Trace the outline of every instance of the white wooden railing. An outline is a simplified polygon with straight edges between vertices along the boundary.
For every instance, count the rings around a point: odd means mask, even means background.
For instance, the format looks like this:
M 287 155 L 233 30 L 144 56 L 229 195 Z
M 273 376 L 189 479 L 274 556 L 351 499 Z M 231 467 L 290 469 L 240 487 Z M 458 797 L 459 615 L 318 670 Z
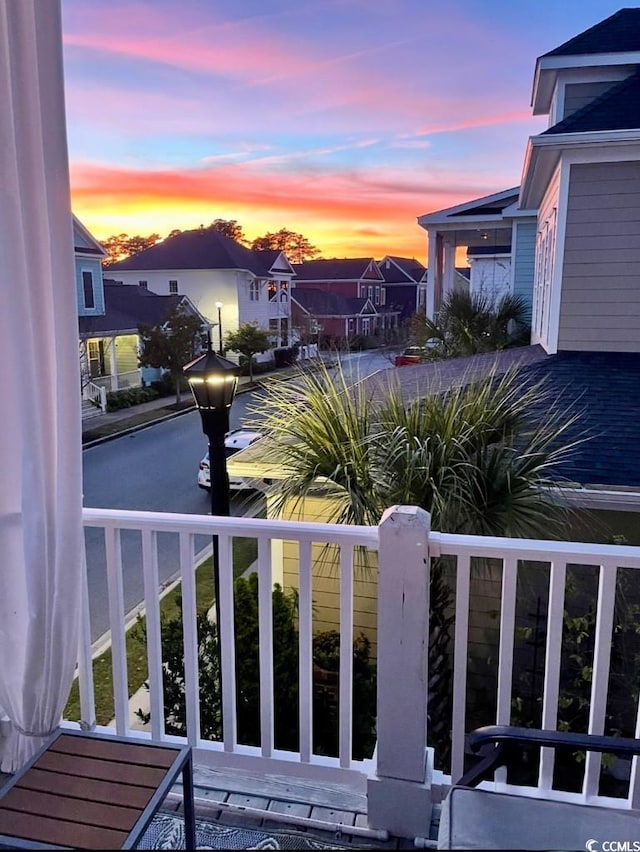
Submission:
M 123 530 L 141 530 L 152 738 L 165 740 L 159 610 L 158 533 L 173 533 L 179 537 L 178 568 L 182 584 L 187 739 L 206 763 L 206 752 L 223 752 L 230 755 L 269 759 L 348 770 L 356 766 L 351 753 L 353 655 L 353 562 L 355 546 L 377 549 L 377 528 L 172 514 L 93 509 L 84 509 L 84 526 L 104 529 L 113 672 L 116 733 L 120 736 L 130 734 L 126 662 L 123 569 L 120 535 Z M 312 733 L 312 544 L 330 543 L 339 547 L 341 648 L 339 679 L 339 756 L 335 759 L 312 754 Z M 274 540 L 297 541 L 299 548 L 300 754 L 278 752 L 274 745 L 274 703 L 271 595 L 274 573 L 270 546 Z M 237 742 L 232 544 L 233 537 L 255 538 L 258 546 L 261 736 L 261 747 L 242 746 Z M 221 614 L 220 635 L 221 650 L 223 742 L 204 741 L 200 733 L 200 718 L 194 570 L 196 536 L 218 534 L 219 546 Z M 81 670 L 82 718 L 91 724 L 96 719 L 91 687 L 88 683 L 91 650 L 86 641 L 91 632 L 85 628 Z
M 187 734 L 198 762 L 238 766 L 248 762 L 276 771 L 353 780 L 355 785 L 369 792 L 369 826 L 405 836 L 427 836 L 432 792 L 438 787 L 438 797 L 462 772 L 465 759 L 470 643 L 469 630 L 477 605 L 472 593 L 476 560 L 491 560 L 493 575 L 500 588 L 491 622 L 498 628 L 496 690 L 486 703 L 496 708 L 483 723 L 510 724 L 513 691 L 518 577 L 525 563 L 539 563 L 541 573 L 549 572 L 545 626 L 544 677 L 542 695 L 542 727 L 556 729 L 562 689 L 560 666 L 568 567 L 577 572 L 595 566 L 599 577 L 596 601 L 595 642 L 588 731 L 603 733 L 609 688 L 610 658 L 618 568 L 640 569 L 640 548 L 450 535 L 429 531 L 429 516 L 418 508 L 397 507 L 387 512 L 378 528 L 98 509 L 84 509 L 84 526 L 104 529 L 113 666 L 116 733 L 130 735 L 125 644 L 125 624 L 121 530 L 140 530 L 146 616 L 152 738 L 174 739 L 165 734 L 158 598 L 158 533 L 173 533 L 179 538 L 178 568 L 182 585 Z M 314 599 L 312 545 L 328 543 L 338 547 L 340 605 L 339 740 L 337 759 L 313 754 L 312 648 Z M 297 754 L 277 750 L 274 741 L 274 700 L 271 592 L 282 541 L 297 542 L 299 566 L 299 704 L 300 744 Z M 255 538 L 258 545 L 261 738 L 259 747 L 244 746 L 237 742 L 232 544 L 233 537 Z M 377 704 L 377 748 L 372 762 L 352 759 L 353 674 L 354 548 L 378 551 Z M 426 750 L 429 573 L 433 558 L 448 557 L 455 599 L 452 656 L 451 766 L 435 771 L 430 750 Z M 196 536 L 219 536 L 221 612 L 220 634 L 223 705 L 223 741 L 208 741 L 201 737 L 194 562 Z M 582 793 L 557 793 L 558 798 L 626 807 L 640 806 L 640 767 L 634 758 L 628 797 L 616 800 L 598 795 L 599 756 L 587 756 Z M 90 634 L 86 621 L 80 659 L 82 718 L 91 725 L 94 721 Z M 553 782 L 553 754 L 543 750 L 537 787 L 516 790 L 534 795 L 548 794 Z
M 90 380 L 85 387 L 84 393 L 86 398 L 93 402 L 102 412 L 106 412 L 107 392 L 104 386 L 97 384 Z

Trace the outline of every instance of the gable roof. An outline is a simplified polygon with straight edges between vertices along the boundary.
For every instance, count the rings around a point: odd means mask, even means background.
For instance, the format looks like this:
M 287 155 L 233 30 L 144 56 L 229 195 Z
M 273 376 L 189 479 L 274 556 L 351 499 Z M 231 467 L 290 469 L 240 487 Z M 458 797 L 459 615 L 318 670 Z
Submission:
M 544 131 L 540 136 L 566 133 L 634 129 L 640 128 L 640 70 L 625 79 L 612 85 L 610 89 L 561 121 Z
M 368 298 L 349 298 L 333 293 L 317 289 L 295 289 L 292 293 L 292 301 L 296 302 L 302 310 L 311 315 L 320 316 L 356 316 L 364 313 L 371 314 L 377 314 L 376 309 Z
M 378 267 L 386 283 L 416 283 L 420 282 L 427 268 L 414 258 L 406 258 L 388 255 L 378 262 Z M 386 267 L 388 262 L 389 268 Z
M 556 48 L 544 54 L 543 57 L 613 53 L 619 53 L 640 51 L 640 8 L 622 8 L 609 17 L 568 40 Z
M 358 280 L 363 277 L 372 263 L 377 270 L 374 258 L 338 258 L 310 260 L 300 264 L 293 264 L 298 281 Z
M 640 8 L 624 8 L 536 59 L 531 102 L 534 115 L 549 114 L 560 71 L 579 68 L 623 69 L 624 67 L 640 65 Z
M 271 277 L 272 271 L 292 273 L 285 255 L 279 250 L 254 251 L 241 245 L 212 227 L 182 232 L 109 267 L 110 271 L 212 269 L 243 269 L 264 277 Z
M 460 219 L 471 218 L 482 220 L 491 217 L 502 217 L 509 207 L 517 204 L 520 187 L 513 187 L 508 189 L 459 204 L 451 207 L 428 213 L 418 217 L 418 223 L 426 229 L 431 224 L 443 224 L 450 220 L 458 223 Z
M 189 299 L 183 295 L 160 295 L 136 285 L 127 285 L 105 278 L 104 283 L 105 313 L 101 315 L 79 317 L 79 335 L 84 338 L 94 336 L 130 333 L 137 333 L 139 325 L 157 326 L 163 323 L 170 311 L 180 304 L 184 305 L 189 311 L 197 316 L 206 324 L 206 320 L 202 317 Z
M 106 257 L 107 253 L 100 243 L 94 237 L 76 216 L 72 214 L 73 232 L 74 250 L 79 253 L 95 255 L 99 257 Z

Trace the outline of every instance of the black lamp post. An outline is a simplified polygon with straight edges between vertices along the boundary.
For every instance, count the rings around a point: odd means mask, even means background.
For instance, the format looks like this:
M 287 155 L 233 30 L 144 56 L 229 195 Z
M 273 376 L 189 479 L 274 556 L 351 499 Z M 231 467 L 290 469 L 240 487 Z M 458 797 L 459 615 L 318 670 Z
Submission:
M 201 417 L 203 431 L 209 441 L 209 455 L 211 510 L 212 515 L 229 516 L 230 512 L 228 473 L 226 466 L 225 437 L 229 429 L 229 413 L 236 391 L 240 367 L 212 351 L 210 339 L 208 349 L 205 353 L 183 367 L 183 372 L 188 381 Z M 213 558 L 215 605 L 217 629 L 220 630 L 220 600 L 218 535 L 213 535 Z

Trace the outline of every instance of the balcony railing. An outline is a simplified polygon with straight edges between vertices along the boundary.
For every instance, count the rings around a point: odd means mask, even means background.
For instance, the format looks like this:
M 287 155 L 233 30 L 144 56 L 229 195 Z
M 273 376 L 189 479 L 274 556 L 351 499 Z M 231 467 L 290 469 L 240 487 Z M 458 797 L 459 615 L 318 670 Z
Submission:
M 93 386 L 105 388 L 108 391 L 113 391 L 141 385 L 141 371 L 137 369 L 132 371 L 120 372 L 120 373 L 94 377 L 92 381 Z
M 518 660 L 521 624 L 531 619 L 530 602 L 535 600 L 540 693 L 538 726 L 556 729 L 565 697 L 562 678 L 563 642 L 567 641 L 566 612 L 576 594 L 576 577 L 592 577 L 596 592 L 586 592 L 585 609 L 593 607 L 592 627 L 583 627 L 594 650 L 584 676 L 588 705 L 587 732 L 603 733 L 611 704 L 612 646 L 622 577 L 635 594 L 640 548 L 450 535 L 429 532 L 429 516 L 418 508 L 389 509 L 378 528 L 96 509 L 84 509 L 84 525 L 104 530 L 117 735 L 130 734 L 126 662 L 124 587 L 131 545 L 122 550 L 122 536 L 138 535 L 144 590 L 152 738 L 167 741 L 162 684 L 163 666 L 159 609 L 159 558 L 169 536 L 176 538 L 175 551 L 182 592 L 187 738 L 195 750 L 195 762 L 234 766 L 252 764 L 264 770 L 351 780 L 357 788 L 369 790 L 369 826 L 408 836 L 427 836 L 431 796 L 439 797 L 462 773 L 465 762 L 465 733 L 476 724 L 510 724 L 522 674 L 532 668 Z M 237 742 L 232 542 L 235 537 L 256 539 L 259 598 L 260 746 L 247 746 Z M 274 690 L 272 586 L 280 576 L 283 542 L 293 542 L 299 571 L 299 750 L 295 753 L 278 750 L 274 741 Z M 339 594 L 340 656 L 338 686 L 338 752 L 335 758 L 313 753 L 313 641 L 317 548 L 331 544 L 334 583 Z M 353 658 L 355 567 L 363 550 L 376 553 L 377 573 L 377 747 L 371 760 L 353 760 Z M 220 635 L 223 735 L 221 742 L 208 740 L 201 735 L 194 557 L 201 536 L 219 536 L 221 613 Z M 452 640 L 447 653 L 451 668 L 450 757 L 438 755 L 427 749 L 427 683 L 429 572 L 437 563 L 451 589 Z M 559 799 L 638 808 L 640 768 L 634 758 L 627 791 L 622 797 L 600 794 L 601 757 L 591 754 L 586 759 L 581 790 L 555 792 Z M 83 720 L 95 721 L 89 626 L 86 622 L 79 666 Z M 553 753 L 544 749 L 535 781 L 512 788 L 530 795 L 548 795 L 554 784 Z M 485 672 L 476 670 L 484 649 L 489 649 Z M 472 700 L 474 689 L 485 695 L 480 708 Z M 638 701 L 630 683 L 630 700 Z

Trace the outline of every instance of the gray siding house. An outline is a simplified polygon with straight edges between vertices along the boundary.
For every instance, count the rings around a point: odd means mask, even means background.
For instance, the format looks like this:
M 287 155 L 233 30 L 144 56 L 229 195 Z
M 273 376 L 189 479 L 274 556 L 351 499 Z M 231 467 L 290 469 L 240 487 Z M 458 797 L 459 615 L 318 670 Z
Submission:
M 429 237 L 427 312 L 432 317 L 449 291 L 456 247 L 467 245 L 469 260 L 484 252 L 485 273 L 507 259 L 509 263 L 508 290 L 529 299 L 532 309 L 532 341 L 550 354 L 565 351 L 640 353 L 640 288 L 637 275 L 640 268 L 640 8 L 628 8 L 618 12 L 537 59 L 532 92 L 533 114 L 549 116 L 547 129 L 529 139 L 525 154 L 521 186 L 450 209 L 431 212 L 417 218 Z M 472 265 L 471 290 L 475 289 Z

